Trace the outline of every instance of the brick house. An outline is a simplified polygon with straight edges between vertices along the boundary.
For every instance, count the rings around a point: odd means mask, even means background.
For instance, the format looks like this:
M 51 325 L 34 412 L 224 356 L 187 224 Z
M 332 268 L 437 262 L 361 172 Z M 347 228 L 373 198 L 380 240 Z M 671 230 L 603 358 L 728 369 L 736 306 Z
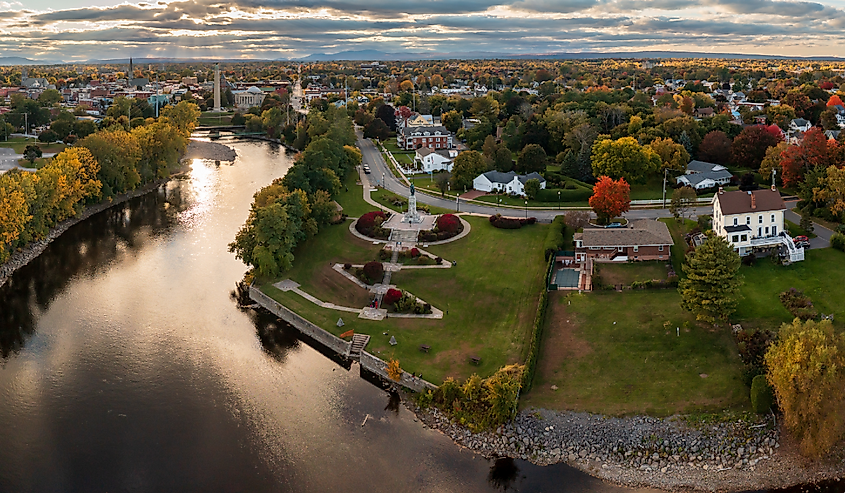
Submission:
M 576 233 L 573 238 L 575 245 L 575 262 L 583 262 L 589 258 L 599 261 L 625 261 L 666 260 L 670 259 L 670 249 L 674 242 L 666 224 L 659 221 L 648 219 L 632 220 L 627 227 L 611 228 L 585 228 L 582 233 Z
M 398 147 L 408 150 L 414 150 L 423 147 L 427 147 L 431 149 L 450 149 L 454 147 L 452 134 L 445 127 L 437 125 L 430 126 L 404 127 L 398 130 L 397 135 L 397 143 Z

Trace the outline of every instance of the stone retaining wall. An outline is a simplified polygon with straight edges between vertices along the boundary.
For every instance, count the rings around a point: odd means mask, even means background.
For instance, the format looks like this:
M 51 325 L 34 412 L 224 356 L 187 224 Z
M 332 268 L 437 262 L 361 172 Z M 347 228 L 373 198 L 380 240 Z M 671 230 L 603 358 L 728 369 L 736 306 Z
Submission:
M 387 363 L 365 351 L 361 351 L 360 363 L 362 367 L 388 381 L 395 382 L 388 374 L 386 370 Z M 421 378 L 411 376 L 408 372 L 403 371 L 401 379 L 396 383 L 401 385 L 416 392 L 421 392 L 425 390 L 436 390 L 437 386 Z
M 303 318 L 271 298 L 253 286 L 249 287 L 250 298 L 264 308 L 302 332 L 327 347 L 344 356 L 346 355 L 350 346 L 350 343 L 339 338 Z

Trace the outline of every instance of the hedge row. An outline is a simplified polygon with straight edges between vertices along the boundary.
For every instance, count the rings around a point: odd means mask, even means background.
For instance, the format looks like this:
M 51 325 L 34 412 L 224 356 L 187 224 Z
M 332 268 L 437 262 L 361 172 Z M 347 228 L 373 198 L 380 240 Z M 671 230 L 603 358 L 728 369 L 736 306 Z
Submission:
M 525 371 L 523 375 L 522 393 L 528 392 L 532 388 L 533 378 L 538 358 L 543 329 L 545 324 L 545 318 L 548 302 L 548 290 L 545 286 L 539 300 L 537 313 L 534 320 L 531 339 L 529 343 L 528 352 L 525 364 Z M 553 263 L 554 259 L 550 257 L 549 264 Z
M 551 227 L 548 232 L 544 243 L 545 255 L 545 259 L 547 260 L 564 246 L 565 228 L 564 215 L 557 215 L 553 221 Z
M 845 236 L 841 233 L 836 233 L 831 236 L 830 243 L 833 248 L 841 251 L 845 251 Z
M 520 218 L 511 218 L 505 217 L 500 214 L 497 214 L 489 217 L 489 221 L 494 227 L 502 229 L 518 229 L 525 225 L 532 225 L 536 223 L 536 217 Z

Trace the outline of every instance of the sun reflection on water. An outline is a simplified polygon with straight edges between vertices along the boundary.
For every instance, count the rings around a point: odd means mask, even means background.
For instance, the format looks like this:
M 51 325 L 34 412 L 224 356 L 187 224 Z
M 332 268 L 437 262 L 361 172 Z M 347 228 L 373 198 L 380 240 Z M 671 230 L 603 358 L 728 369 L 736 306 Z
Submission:
M 192 228 L 202 222 L 214 205 L 217 193 L 218 173 L 216 173 L 214 161 L 199 159 L 192 159 L 191 170 L 188 186 L 183 189 L 188 193 L 187 201 L 190 205 L 187 209 L 179 213 L 179 222 L 188 228 Z

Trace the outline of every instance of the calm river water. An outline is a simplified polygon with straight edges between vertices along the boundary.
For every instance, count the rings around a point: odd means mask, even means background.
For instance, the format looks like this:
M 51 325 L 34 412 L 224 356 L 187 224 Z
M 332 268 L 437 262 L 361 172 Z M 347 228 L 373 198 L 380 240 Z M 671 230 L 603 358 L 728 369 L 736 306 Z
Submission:
M 286 172 L 292 160 L 272 144 L 237 143 L 238 160 L 231 166 L 195 161 L 188 176 L 73 227 L 0 289 L 0 492 L 245 491 L 345 492 L 634 491 L 610 486 L 565 466 L 538 467 L 522 461 L 489 461 L 462 450 L 440 434 L 423 428 L 396 399 L 360 377 L 357 365 L 349 371 L 298 339 L 295 331 L 278 326 L 274 319 L 236 308 L 231 292 L 246 268 L 225 248 L 247 215 L 253 192 Z

